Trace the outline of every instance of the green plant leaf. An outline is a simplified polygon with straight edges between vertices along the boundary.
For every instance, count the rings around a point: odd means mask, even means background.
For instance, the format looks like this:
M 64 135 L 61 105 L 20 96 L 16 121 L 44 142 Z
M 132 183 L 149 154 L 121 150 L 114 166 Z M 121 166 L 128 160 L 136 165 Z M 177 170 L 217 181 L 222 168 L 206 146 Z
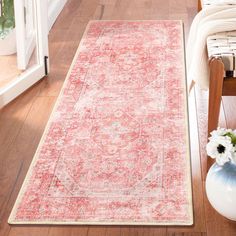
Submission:
M 15 27 L 14 7 L 14 1 L 12 0 L 2 0 L 2 16 L 0 18 L 0 31 L 1 35 L 4 35 L 4 31 L 6 31 L 6 32 Z
M 234 133 L 229 132 L 224 135 L 227 136 L 231 138 L 231 141 L 233 145 L 236 145 L 236 135 L 232 134 Z

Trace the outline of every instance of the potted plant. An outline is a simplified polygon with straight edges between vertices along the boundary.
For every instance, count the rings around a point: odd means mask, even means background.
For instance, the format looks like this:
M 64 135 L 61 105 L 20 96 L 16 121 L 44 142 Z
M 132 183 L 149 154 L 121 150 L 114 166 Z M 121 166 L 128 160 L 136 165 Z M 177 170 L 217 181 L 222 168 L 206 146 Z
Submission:
M 16 53 L 16 39 L 15 26 L 14 7 L 14 0 L 0 0 L 0 55 L 9 55 L 15 53 Z
M 236 130 L 220 128 L 212 132 L 207 145 L 207 153 L 210 158 L 213 158 L 217 161 L 212 166 L 208 172 L 206 180 L 206 191 L 208 199 L 212 206 L 222 215 L 229 219 L 236 221 L 236 164 Z

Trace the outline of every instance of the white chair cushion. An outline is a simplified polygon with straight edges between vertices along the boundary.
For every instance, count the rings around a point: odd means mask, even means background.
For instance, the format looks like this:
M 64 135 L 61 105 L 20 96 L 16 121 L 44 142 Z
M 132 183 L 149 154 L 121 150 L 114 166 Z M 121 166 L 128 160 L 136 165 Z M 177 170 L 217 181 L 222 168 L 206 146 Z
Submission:
M 224 63 L 226 74 L 226 76 L 232 77 L 232 76 L 236 77 L 236 31 L 232 31 L 228 32 L 224 32 L 215 34 L 208 37 L 207 42 L 207 49 L 209 58 L 215 57 L 220 58 L 222 58 L 223 63 Z M 236 0 L 201 0 L 202 7 L 208 7 L 212 5 L 236 5 Z
M 236 0 L 201 0 L 202 7 L 205 7 L 211 5 L 228 5 L 226 4 L 231 5 L 236 5 Z

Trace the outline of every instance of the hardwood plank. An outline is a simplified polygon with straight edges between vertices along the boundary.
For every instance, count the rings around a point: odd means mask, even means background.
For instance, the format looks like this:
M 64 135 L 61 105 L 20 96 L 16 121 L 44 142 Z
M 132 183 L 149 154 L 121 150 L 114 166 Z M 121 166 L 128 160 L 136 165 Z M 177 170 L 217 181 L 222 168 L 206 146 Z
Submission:
M 207 233 L 201 233 L 203 232 L 197 233 L 199 232 L 191 233 L 193 232 L 188 233 L 184 232 L 182 233 L 171 233 L 167 235 L 170 236 L 207 236 Z
M 39 83 L 35 86 L 34 86 L 15 100 L 13 101 L 7 106 L 1 109 L 0 116 L 0 147 L 1 145 L 0 151 L 0 161 L 4 161 L 5 160 L 1 158 L 5 155 L 6 151 L 12 143 L 13 141 L 16 137 L 23 124 L 24 121 L 31 107 L 35 97 L 37 96 L 38 92 L 37 86 L 40 87 L 40 83 Z M 3 164 L 2 162 L 1 165 Z
M 17 67 L 17 58 L 16 54 L 12 54 L 14 55 L 4 56 L 0 56 L 0 68 L 1 66 L 0 75 L 0 88 L 2 88 L 6 86 L 9 83 L 13 81 L 14 81 L 15 78 L 21 74 L 21 72 Z
M 88 231 L 87 236 L 104 236 L 106 233 L 106 226 L 89 226 L 89 227 Z
M 224 80 L 224 83 L 222 92 L 223 96 L 236 96 L 236 79 L 234 78 L 228 78 Z
M 18 147 L 15 146 L 16 140 L 18 140 L 19 134 L 23 128 L 25 120 L 31 109 L 33 103 L 38 93 L 36 86 L 40 87 L 40 82 L 25 93 L 20 96 L 17 100 L 15 100 L 1 110 L 0 117 L 0 167 L 0 223 L 0 236 L 3 231 L 5 236 L 6 228 L 1 225 L 7 223 L 4 221 L 6 213 L 10 214 L 9 213 L 11 206 L 8 207 L 10 199 L 9 199 L 12 194 L 13 188 L 16 184 L 20 172 L 22 168 L 22 160 L 28 153 L 24 153 L 19 159 Z M 27 140 L 29 143 L 31 141 Z
M 156 235 L 161 236 L 166 236 L 167 234 L 167 228 L 162 226 L 157 226 L 159 227 L 153 226 L 146 226 L 147 234 L 144 235 L 151 236 L 158 236 Z
M 97 6 L 100 2 L 99 0 L 82 0 L 82 1 L 79 8 L 78 9 L 78 10 L 74 16 L 75 17 L 79 16 L 80 17 L 83 19 L 91 19 L 95 11 Z
M 100 19 L 106 20 L 113 19 L 113 17 L 115 9 L 116 0 L 101 0 L 99 5 L 97 7 L 93 16 L 93 20 L 102 20 Z
M 88 231 L 88 227 L 86 226 L 52 226 L 49 231 L 47 235 L 48 236 L 80 236 L 87 236 Z
M 13 235 L 18 233 L 19 235 L 23 232 L 27 231 L 27 226 L 23 227 L 19 227 L 11 226 L 11 227 L 7 224 L 7 220 L 21 186 L 38 144 L 44 129 L 53 105 L 55 101 L 55 97 L 40 97 L 35 99 L 29 112 L 20 131 L 5 156 L 5 158 L 8 162 L 6 168 L 0 170 L 3 177 L 4 176 L 1 182 L 1 189 L 5 189 L 6 194 L 5 194 L 3 203 L 1 209 L 1 220 L 0 235 L 7 236 L 10 229 L 16 228 L 12 231 L 10 231 L 10 236 L 13 231 Z
M 124 226 L 120 228 L 122 229 L 121 230 L 120 235 L 123 236 L 157 236 L 155 235 L 162 236 L 166 236 L 167 234 L 166 227 L 162 226 Z M 112 236 L 111 234 L 110 236 Z
M 21 75 L 25 70 L 19 70 L 17 67 L 17 56 L 16 54 L 12 54 L 14 55 L 0 56 L 0 69 L 1 67 L 0 74 L 0 89 L 2 89 L 8 85 L 9 84 L 15 81 L 15 79 Z M 30 59 L 29 63 L 27 67 L 28 68 L 33 65 L 36 64 L 37 60 L 36 53 L 33 53 L 33 54 Z
M 49 34 L 50 36 L 54 35 L 55 31 L 60 30 L 66 31 L 74 20 L 75 20 L 75 15 L 79 14 L 77 13 L 81 8 L 81 4 L 82 0 L 75 0 L 77 1 L 68 0 L 62 11 L 58 17 L 51 30 Z M 69 36 L 65 35 L 61 35 L 61 37 L 65 37 L 64 36 L 67 38 Z M 60 37 L 56 39 L 60 40 Z
M 140 226 L 128 226 L 126 227 L 122 227 L 121 230 L 121 236 L 142 236 L 146 235 L 144 233 L 144 227 Z
M 88 227 L 86 226 L 77 226 L 73 227 L 72 225 L 71 235 L 69 236 L 87 236 L 88 234 Z M 68 236 L 67 233 L 66 236 Z
M 30 232 L 30 236 L 38 236 L 47 235 L 49 230 L 48 227 L 42 226 L 13 226 L 10 231 L 9 236 L 29 236 L 29 232 Z
M 22 170 L 23 164 L 21 161 L 15 168 L 11 169 L 12 173 L 12 178 L 9 177 L 8 180 L 8 193 L 7 193 L 3 203 L 3 205 L 1 208 L 0 232 L 0 236 L 7 236 L 9 233 L 11 228 L 10 225 L 8 225 L 7 221 L 13 205 L 15 201 L 16 195 L 14 192 L 14 189 L 18 180 L 20 177 L 21 172 Z
M 58 68 L 51 68 L 50 73 L 51 74 L 43 79 L 41 88 L 38 97 L 46 97 L 50 96 L 53 97 L 57 97 L 59 94 L 64 81 L 69 68 L 69 65 L 62 65 Z
M 120 236 L 121 234 L 121 227 L 119 226 L 107 226 L 106 229 L 105 235 L 103 236 Z
M 153 0 L 147 1 L 143 0 L 137 1 L 132 1 L 118 0 L 115 6 L 115 9 L 113 17 L 114 19 L 131 20 L 137 20 L 164 19 L 168 19 L 169 15 L 168 8 L 168 0 L 164 0 L 154 1 Z

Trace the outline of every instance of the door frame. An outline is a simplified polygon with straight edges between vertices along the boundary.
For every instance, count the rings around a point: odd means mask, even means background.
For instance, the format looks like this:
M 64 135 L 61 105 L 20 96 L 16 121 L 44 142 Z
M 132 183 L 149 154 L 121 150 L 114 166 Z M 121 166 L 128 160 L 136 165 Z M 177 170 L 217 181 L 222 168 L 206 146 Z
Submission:
M 36 21 L 36 17 L 33 11 L 32 10 L 34 6 L 35 2 L 34 0 L 14 0 L 14 9 L 18 9 L 15 12 L 16 37 L 17 51 L 17 59 L 18 69 L 23 70 L 27 69 L 27 66 L 32 55 L 35 47 L 36 46 L 35 33 L 34 22 Z M 26 5 L 30 7 L 30 9 L 26 9 L 25 3 Z M 30 26 L 30 27 L 25 26 L 27 25 Z M 29 17 L 30 19 L 27 18 Z
M 48 18 L 44 16 L 48 9 L 48 0 L 33 0 L 35 3 L 35 7 L 37 18 L 35 23 L 36 33 L 37 57 L 38 60 L 36 65 L 32 66 L 20 75 L 13 81 L 8 84 L 0 90 L 0 108 L 7 104 L 26 90 L 46 75 L 49 71 L 49 64 L 48 55 L 49 57 L 48 48 Z M 15 0 L 18 1 L 20 0 Z

